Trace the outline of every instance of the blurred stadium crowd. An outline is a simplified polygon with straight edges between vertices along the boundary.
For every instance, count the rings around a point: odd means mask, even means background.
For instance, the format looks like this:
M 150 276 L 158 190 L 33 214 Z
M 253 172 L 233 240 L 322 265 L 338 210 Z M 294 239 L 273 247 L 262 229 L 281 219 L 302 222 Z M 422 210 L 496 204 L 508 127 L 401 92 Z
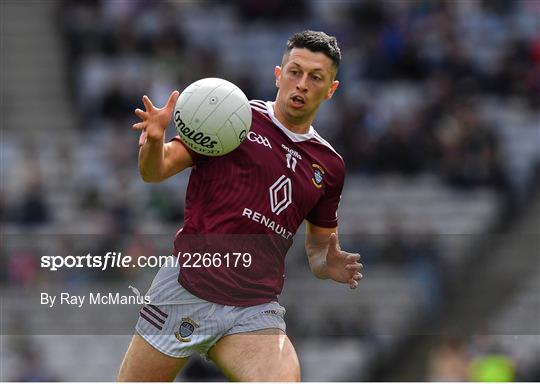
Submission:
M 161 185 L 144 185 L 137 175 L 137 136 L 130 128 L 144 93 L 161 105 L 173 89 L 181 90 L 200 77 L 223 77 L 239 85 L 250 99 L 272 100 L 276 93 L 272 71 L 280 62 L 287 37 L 301 29 L 318 29 L 338 37 L 344 58 L 338 75 L 341 85 L 333 100 L 323 106 L 314 127 L 343 155 L 349 173 L 340 211 L 343 245 L 361 251 L 367 269 L 365 288 L 350 296 L 308 277 L 300 243 L 289 255 L 288 278 L 283 295 L 291 337 L 297 341 L 307 380 L 379 380 L 381 367 L 391 366 L 409 342 L 408 334 L 439 317 L 472 255 L 469 249 L 523 211 L 539 182 L 540 34 L 540 5 L 539 1 L 473 0 L 447 1 L 430 0 L 338 1 L 243 0 L 231 1 L 82 0 L 60 2 L 55 15 L 64 50 L 66 79 L 76 123 L 74 130 L 50 145 L 8 137 L 10 144 L 2 143 L 3 157 L 23 168 L 3 188 L 0 221 L 12 233 L 96 234 L 101 236 L 101 250 L 121 242 L 136 255 L 152 249 L 144 234 L 173 234 L 182 222 L 183 196 L 188 176 L 180 175 Z M 453 381 L 482 379 L 484 358 L 490 357 L 496 340 L 442 339 L 423 370 L 422 379 Z M 498 347 L 496 366 L 506 380 L 540 380 L 540 341 L 535 338 L 525 347 Z M 0 282 L 5 286 L 25 286 L 39 278 L 38 249 L 37 245 L 7 250 L 8 257 L 0 259 Z M 132 276 L 121 273 L 106 275 L 78 273 L 59 275 L 59 281 L 129 280 Z M 201 366 L 189 379 L 212 378 L 208 366 Z M 305 290 L 305 298 L 317 292 L 318 301 L 308 305 L 297 302 Z M 73 241 L 59 240 L 59 254 L 69 254 Z M 330 356 L 333 347 L 340 351 L 341 366 Z M 32 378 L 32 373 L 21 372 L 11 380 Z M 352 313 L 343 313 L 343 306 L 354 306 Z M 27 350 L 20 359 L 34 359 Z

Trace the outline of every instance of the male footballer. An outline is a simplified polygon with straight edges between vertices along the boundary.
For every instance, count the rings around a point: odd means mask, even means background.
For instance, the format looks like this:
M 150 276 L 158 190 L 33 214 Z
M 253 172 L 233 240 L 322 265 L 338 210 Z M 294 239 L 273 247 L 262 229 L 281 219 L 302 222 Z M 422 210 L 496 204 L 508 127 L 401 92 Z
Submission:
M 212 360 L 229 379 L 241 381 L 297 381 L 301 379 L 299 362 L 294 348 L 285 332 L 284 309 L 277 300 L 283 286 L 285 255 L 299 226 L 306 220 L 305 246 L 311 271 L 317 278 L 334 280 L 355 289 L 362 276 L 359 254 L 341 251 L 337 236 L 337 210 L 344 182 L 345 170 L 343 159 L 311 126 L 322 102 L 331 99 L 339 84 L 336 78 L 341 55 L 336 39 L 322 32 L 304 31 L 289 37 L 281 65 L 275 68 L 277 95 L 273 102 L 251 101 L 252 123 L 248 136 L 238 148 L 223 157 L 206 157 L 193 152 L 177 137 L 165 144 L 164 137 L 179 93 L 174 90 L 164 108 L 155 108 L 147 96 L 143 97 L 145 111 L 138 109 L 134 112 L 141 120 L 132 127 L 141 131 L 139 159 L 140 174 L 145 182 L 160 182 L 188 168 L 192 168 L 186 194 L 184 226 L 177 232 L 174 242 L 175 255 L 182 255 L 196 246 L 207 245 L 220 262 L 204 267 L 191 258 L 180 257 L 179 266 L 167 266 L 160 269 L 148 293 L 152 303 L 142 308 L 133 338 L 120 369 L 118 381 L 172 381 L 194 352 Z M 219 236 L 227 246 L 219 251 L 220 241 L 207 241 L 197 236 Z M 232 247 L 246 245 L 235 259 Z

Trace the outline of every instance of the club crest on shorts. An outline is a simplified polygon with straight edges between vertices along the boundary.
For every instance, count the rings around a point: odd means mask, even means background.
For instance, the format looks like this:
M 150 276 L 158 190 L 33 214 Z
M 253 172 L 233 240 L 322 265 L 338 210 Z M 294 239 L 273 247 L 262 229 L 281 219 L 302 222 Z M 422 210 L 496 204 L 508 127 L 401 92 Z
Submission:
M 190 342 L 191 340 L 190 336 L 192 335 L 196 328 L 199 328 L 199 326 L 195 321 L 188 317 L 184 317 L 186 318 L 182 318 L 182 322 L 179 327 L 178 332 L 175 332 L 175 336 L 179 341 L 184 342 Z
M 313 176 L 311 180 L 315 186 L 315 187 L 320 188 L 322 187 L 323 177 L 325 173 L 323 168 L 319 165 L 314 163 L 313 165 L 312 163 L 313 171 Z

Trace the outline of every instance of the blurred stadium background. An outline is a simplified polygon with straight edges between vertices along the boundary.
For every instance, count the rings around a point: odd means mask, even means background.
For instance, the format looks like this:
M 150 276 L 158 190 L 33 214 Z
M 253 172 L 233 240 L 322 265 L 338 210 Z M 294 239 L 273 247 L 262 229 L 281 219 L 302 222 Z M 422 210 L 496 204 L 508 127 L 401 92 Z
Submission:
M 96 284 L 112 291 L 136 282 L 141 290 L 148 288 L 155 270 L 115 271 L 104 275 L 83 270 L 52 273 L 39 268 L 39 258 L 46 250 L 61 255 L 80 250 L 79 237 L 101 249 L 124 249 L 145 255 L 167 247 L 182 221 L 183 198 L 189 172 L 159 185 L 143 184 L 137 173 L 137 135 L 130 128 L 142 94 L 147 94 L 161 106 L 172 89 L 182 89 L 201 77 L 223 77 L 238 84 L 250 99 L 274 99 L 273 67 L 279 64 L 287 36 L 302 29 L 318 29 L 337 36 L 342 48 L 341 86 L 332 101 L 324 105 L 314 127 L 344 156 L 349 171 L 340 209 L 343 248 L 361 251 L 366 275 L 357 292 L 350 292 L 335 284 L 317 280 L 309 274 L 301 237 L 288 257 L 288 274 L 281 302 L 287 309 L 288 332 L 299 352 L 305 381 L 483 380 L 491 378 L 540 381 L 540 84 L 540 0 L 463 0 L 305 1 L 274 0 L 200 1 L 101 0 L 70 1 L 4 0 L 1 5 L 1 164 L 0 218 L 2 230 L 0 269 L 0 380 L 113 381 L 137 317 L 128 316 L 124 334 L 74 335 L 69 330 L 69 318 L 36 311 L 36 301 L 20 299 L 39 284 L 87 291 Z M 195 358 L 179 380 L 224 380 L 211 364 Z M 62 335 L 43 334 L 41 325 L 50 320 L 66 330 Z M 104 319 L 84 318 L 89 325 Z

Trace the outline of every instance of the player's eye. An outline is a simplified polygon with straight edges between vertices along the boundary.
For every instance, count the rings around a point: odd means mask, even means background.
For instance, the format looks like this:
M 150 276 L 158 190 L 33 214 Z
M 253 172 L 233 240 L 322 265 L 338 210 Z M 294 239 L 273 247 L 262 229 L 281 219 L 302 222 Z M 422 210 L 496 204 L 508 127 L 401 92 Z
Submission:
M 323 79 L 319 76 L 317 75 L 311 75 L 311 78 L 316 81 L 319 81 Z

